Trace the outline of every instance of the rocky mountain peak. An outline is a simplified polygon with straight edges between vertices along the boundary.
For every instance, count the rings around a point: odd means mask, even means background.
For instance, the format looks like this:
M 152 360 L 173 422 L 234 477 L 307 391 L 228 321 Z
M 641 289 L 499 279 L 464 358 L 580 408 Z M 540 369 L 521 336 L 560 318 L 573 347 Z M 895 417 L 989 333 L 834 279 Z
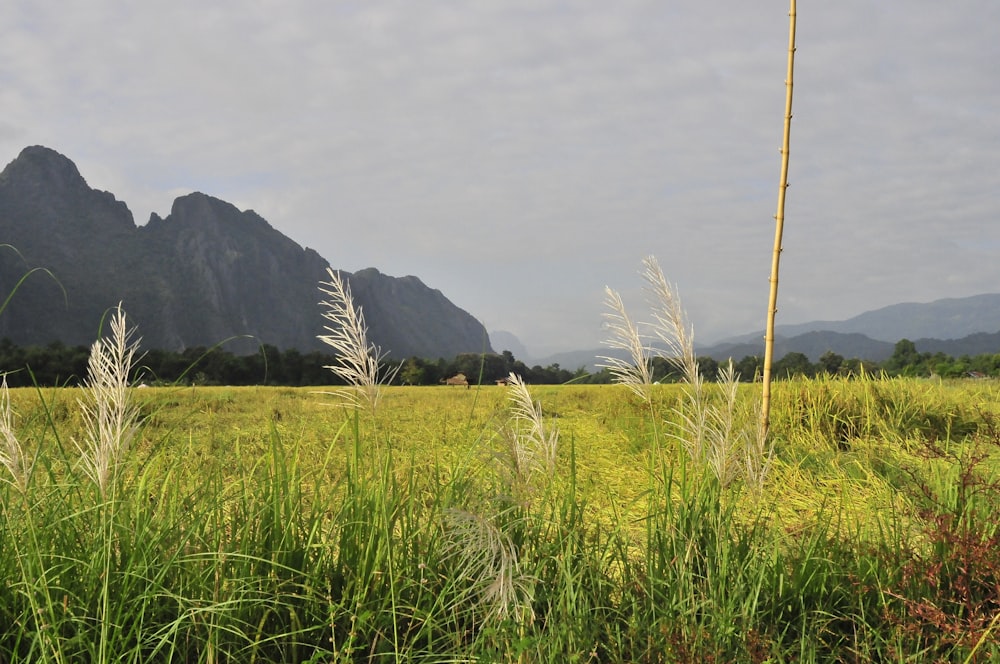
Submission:
M 89 187 L 74 163 L 68 158 L 54 150 L 41 146 L 31 146 L 25 148 L 14 161 L 9 164 L 0 175 L 0 181 L 9 186 L 28 187 L 35 189 L 44 189 L 50 192 L 88 191 Z
M 109 193 L 92 189 L 71 160 L 54 150 L 41 146 L 32 146 L 24 149 L 15 160 L 9 163 L 0 175 L 0 192 L 3 192 L 4 214 L 25 224 L 30 221 L 29 232 L 36 235 L 56 233 L 57 229 L 75 240 L 85 235 L 99 241 L 108 236 L 131 232 L 135 227 L 133 216 L 125 204 Z M 14 235 L 4 239 L 9 242 L 18 238 Z
M 42 344 L 57 340 L 70 344 L 89 344 L 94 338 L 105 310 L 122 301 L 149 347 L 177 350 L 193 346 L 209 346 L 237 338 L 227 349 L 239 352 L 256 352 L 262 344 L 305 350 L 327 350 L 315 337 L 323 331 L 318 285 L 330 264 L 313 250 L 304 249 L 251 210 L 242 211 L 230 203 L 197 191 L 176 199 L 167 218 L 152 214 L 147 225 L 137 228 L 128 209 L 111 194 L 90 189 L 72 161 L 50 148 L 28 147 L 0 174 L 0 242 L 15 246 L 23 260 L 0 261 L 0 283 L 15 284 L 29 267 L 45 267 L 56 280 L 33 279 L 20 288 L 0 319 L 0 335 L 20 344 Z M 357 304 L 364 308 L 374 342 L 397 358 L 416 356 L 434 359 L 482 349 L 487 335 L 478 321 L 414 277 L 398 279 L 372 269 L 345 276 L 350 280 Z

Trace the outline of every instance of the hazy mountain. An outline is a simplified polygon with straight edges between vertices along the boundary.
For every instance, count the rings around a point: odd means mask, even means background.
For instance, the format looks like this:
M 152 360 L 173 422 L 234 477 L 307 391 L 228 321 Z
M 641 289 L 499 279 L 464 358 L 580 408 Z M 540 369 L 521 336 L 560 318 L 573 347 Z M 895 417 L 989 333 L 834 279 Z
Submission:
M 978 333 L 1000 331 L 1000 293 L 978 295 L 962 298 L 950 298 L 937 300 L 927 303 L 901 303 L 865 312 L 854 317 L 840 321 L 815 321 L 798 324 L 780 324 L 776 326 L 776 335 L 792 337 L 809 332 L 823 331 L 862 334 L 873 339 L 895 343 L 901 339 L 959 339 Z M 731 342 L 748 341 L 763 337 L 763 331 L 732 337 Z
M 490 332 L 490 338 L 494 348 L 498 353 L 508 349 L 517 359 L 529 364 L 532 359 L 527 349 L 519 339 L 512 332 L 495 330 Z
M 1000 353 L 1000 294 L 985 294 L 963 298 L 943 299 L 924 304 L 908 303 L 893 305 L 867 312 L 843 321 L 820 321 L 776 327 L 774 355 L 777 360 L 791 352 L 802 352 L 814 363 L 826 352 L 831 351 L 846 357 L 880 362 L 892 356 L 896 342 L 904 338 L 912 340 L 919 352 L 942 353 L 955 357 L 988 353 Z M 737 336 L 717 344 L 697 348 L 697 354 L 722 361 L 764 354 L 764 331 Z M 567 368 L 584 366 L 593 371 L 598 363 L 597 356 L 614 354 L 606 348 L 563 352 L 538 360 L 544 366 L 554 363 Z
M 235 336 L 252 336 L 225 345 L 236 352 L 253 352 L 261 343 L 303 350 L 326 349 L 315 337 L 324 331 L 318 283 L 327 278 L 328 262 L 313 250 L 302 247 L 270 226 L 263 217 L 202 193 L 193 193 L 176 199 L 166 219 L 153 214 L 146 226 L 137 227 L 128 208 L 111 194 L 91 189 L 71 160 L 50 149 L 36 146 L 27 148 L 0 173 L 0 246 L 0 259 L 0 293 L 4 298 L 31 268 L 45 268 L 26 277 L 0 318 L 0 335 L 20 344 L 42 344 L 57 340 L 70 345 L 88 344 L 96 338 L 103 314 L 121 300 L 148 347 L 176 350 L 194 346 L 210 346 Z M 372 269 L 346 275 L 357 303 L 363 308 L 372 340 L 395 357 L 419 356 L 434 359 L 490 349 L 487 333 L 479 322 L 415 277 L 394 278 Z
M 349 275 L 348 279 L 355 299 L 362 305 L 365 318 L 377 343 L 396 357 L 452 358 L 462 352 L 493 352 L 486 329 L 474 318 L 455 306 L 439 290 L 427 288 L 415 275 L 398 278 L 388 277 L 372 267 Z
M 792 352 L 804 353 L 814 363 L 826 352 L 838 353 L 846 358 L 857 358 L 879 362 L 892 356 L 895 344 L 870 338 L 858 333 L 843 333 L 824 331 L 812 331 L 790 337 L 776 335 L 774 346 L 774 358 L 779 359 Z M 737 360 L 747 356 L 764 356 L 763 334 L 757 342 L 723 343 L 698 349 L 698 355 L 711 357 L 721 362 L 730 358 Z
M 1000 331 L 993 333 L 976 333 L 960 339 L 920 339 L 912 340 L 918 352 L 941 353 L 954 357 L 959 357 L 963 355 L 975 356 L 976 355 L 1000 353 Z

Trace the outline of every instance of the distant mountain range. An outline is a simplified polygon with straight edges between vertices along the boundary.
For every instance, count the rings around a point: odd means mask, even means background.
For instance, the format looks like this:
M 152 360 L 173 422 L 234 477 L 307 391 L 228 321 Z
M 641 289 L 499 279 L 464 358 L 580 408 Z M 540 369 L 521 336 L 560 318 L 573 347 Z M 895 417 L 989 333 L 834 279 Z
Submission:
M 931 339 L 952 340 L 983 332 L 1000 332 L 1000 294 L 982 294 L 968 297 L 940 299 L 929 303 L 900 303 L 869 311 L 842 321 L 815 321 L 806 323 L 776 326 L 776 334 L 786 337 L 793 337 L 810 332 L 834 332 L 846 334 L 862 334 L 872 339 L 894 343 L 902 339 Z M 732 339 L 728 341 L 748 341 L 764 337 L 763 331 Z
M 776 360 L 791 352 L 804 353 L 813 363 L 828 351 L 850 358 L 881 362 L 892 356 L 897 342 L 904 338 L 913 341 L 918 352 L 942 353 L 954 357 L 992 353 L 1000 353 L 1000 294 L 984 294 L 969 297 L 942 299 L 927 303 L 903 303 L 872 310 L 843 321 L 822 321 L 776 326 L 774 354 Z M 764 331 L 739 336 L 717 344 L 696 349 L 699 355 L 722 361 L 731 358 L 738 360 L 748 356 L 764 356 Z M 561 367 L 573 369 L 584 366 L 592 370 L 597 366 L 597 355 L 611 355 L 608 349 L 593 349 L 556 354 L 540 361 L 543 365 L 558 363 Z
M 197 192 L 176 199 L 166 219 L 153 214 L 147 225 L 137 227 L 128 208 L 110 193 L 91 189 L 71 160 L 48 148 L 37 146 L 27 148 L 0 173 L 0 246 L 0 268 L 0 303 L 29 271 L 38 267 L 20 285 L 0 317 L 0 336 L 22 346 L 59 341 L 69 345 L 90 344 L 97 336 L 103 315 L 120 301 L 139 330 L 144 347 L 172 350 L 213 345 L 238 336 L 224 347 L 233 352 L 253 352 L 263 343 L 283 349 L 328 350 L 316 337 L 324 331 L 318 283 L 327 279 L 328 260 L 284 236 L 253 211 L 241 211 L 229 203 Z M 346 275 L 356 301 L 363 309 L 372 340 L 394 357 L 451 358 L 460 353 L 490 350 L 488 334 L 477 320 L 413 276 L 393 278 L 372 268 Z

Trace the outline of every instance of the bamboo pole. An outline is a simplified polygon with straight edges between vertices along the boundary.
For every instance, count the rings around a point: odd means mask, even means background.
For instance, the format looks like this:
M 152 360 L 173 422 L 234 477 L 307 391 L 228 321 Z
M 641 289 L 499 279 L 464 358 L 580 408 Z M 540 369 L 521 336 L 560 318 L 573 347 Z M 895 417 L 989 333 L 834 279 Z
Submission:
M 784 220 L 785 197 L 788 184 L 787 180 L 788 172 L 791 121 L 792 117 L 793 77 L 795 45 L 796 0 L 790 0 L 789 23 L 789 43 L 786 82 L 786 101 L 784 123 L 783 142 L 781 151 L 782 159 L 777 208 L 775 219 L 775 235 L 770 280 L 770 291 L 767 322 L 765 334 L 765 350 L 763 370 L 763 382 L 761 420 L 761 434 L 766 437 L 769 427 L 769 420 L 771 389 L 771 370 L 773 358 L 774 332 L 774 324 L 777 307 L 778 279 Z

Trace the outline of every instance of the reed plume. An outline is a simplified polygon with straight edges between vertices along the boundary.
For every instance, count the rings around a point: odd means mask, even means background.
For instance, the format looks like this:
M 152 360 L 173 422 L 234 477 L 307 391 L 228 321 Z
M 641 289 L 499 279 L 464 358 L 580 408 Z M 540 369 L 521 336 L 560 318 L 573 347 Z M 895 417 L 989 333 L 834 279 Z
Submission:
M 27 491 L 35 460 L 28 460 L 27 456 L 15 433 L 13 412 L 11 407 L 8 387 L 5 374 L 0 385 L 0 465 L 6 468 L 11 477 L 10 481 L 15 485 L 22 494 Z
M 349 386 L 333 392 L 344 400 L 345 405 L 355 407 L 366 405 L 373 413 L 380 399 L 382 384 L 390 382 L 396 371 L 380 376 L 382 365 L 386 355 L 380 347 L 368 341 L 368 331 L 362 308 L 355 306 L 350 286 L 339 273 L 327 267 L 329 282 L 320 282 L 319 289 L 329 298 L 321 302 L 326 309 L 323 315 L 327 322 L 324 326 L 327 334 L 317 336 L 320 340 L 332 347 L 336 354 L 337 364 L 325 366 Z
M 129 447 L 139 426 L 139 408 L 132 402 L 129 378 L 138 348 L 139 340 L 131 340 L 135 330 L 127 327 L 126 316 L 120 303 L 110 317 L 111 336 L 93 342 L 88 362 L 88 375 L 84 385 L 84 396 L 79 401 L 84 423 L 84 444 L 76 444 L 82 455 L 81 464 L 85 473 L 99 489 L 105 499 L 116 474 L 119 461 Z
M 506 465 L 508 469 L 508 483 L 533 494 L 535 477 L 550 479 L 554 476 L 558 442 L 558 429 L 546 429 L 540 404 L 533 399 L 526 385 L 521 377 L 512 372 L 508 376 L 508 393 L 511 406 L 511 417 L 503 428 L 502 432 L 507 445 Z
M 655 336 L 666 348 L 656 348 L 653 352 L 667 360 L 679 370 L 687 384 L 700 385 L 701 381 L 694 345 L 694 333 L 693 326 L 689 324 L 676 287 L 667 281 L 655 257 L 647 256 L 643 261 L 642 277 L 645 281 L 654 320 L 652 327 Z
M 509 535 L 495 522 L 502 514 L 489 518 L 468 510 L 450 509 L 445 512 L 447 542 L 444 549 L 445 557 L 457 562 L 456 579 L 467 585 L 468 590 L 461 595 L 454 608 L 458 609 L 461 603 L 468 601 L 468 608 L 477 610 L 487 623 L 504 620 L 512 615 L 518 621 L 531 617 L 532 579 L 522 572 L 517 547 Z
M 639 326 L 628 314 L 619 293 L 609 287 L 605 287 L 605 305 L 608 310 L 603 315 L 610 336 L 602 343 L 612 349 L 626 352 L 626 358 L 611 356 L 598 356 L 598 367 L 607 368 L 617 383 L 624 385 L 641 399 L 648 403 L 650 399 L 648 386 L 652 384 L 652 370 L 650 354 L 644 336 L 640 333 Z
M 722 403 L 709 397 L 695 352 L 693 327 L 688 321 L 676 288 L 667 281 L 655 257 L 647 256 L 643 261 L 642 275 L 652 313 L 652 323 L 640 326 L 629 317 L 617 292 L 607 288 L 606 304 L 612 311 L 604 314 L 613 337 L 605 345 L 630 352 L 630 360 L 603 358 L 617 381 L 625 385 L 645 401 L 650 402 L 649 386 L 652 382 L 650 358 L 662 358 L 679 371 L 684 388 L 681 404 L 676 410 L 680 423 L 676 433 L 672 434 L 695 463 L 709 467 L 723 486 L 727 486 L 741 475 L 758 491 L 761 487 L 771 465 L 773 450 L 766 444 L 766 431 L 760 427 L 753 435 L 747 427 L 738 404 L 739 377 L 730 361 L 721 371 L 719 385 Z M 640 333 L 640 327 L 650 329 L 646 334 Z M 647 344 L 647 339 L 657 343 Z

